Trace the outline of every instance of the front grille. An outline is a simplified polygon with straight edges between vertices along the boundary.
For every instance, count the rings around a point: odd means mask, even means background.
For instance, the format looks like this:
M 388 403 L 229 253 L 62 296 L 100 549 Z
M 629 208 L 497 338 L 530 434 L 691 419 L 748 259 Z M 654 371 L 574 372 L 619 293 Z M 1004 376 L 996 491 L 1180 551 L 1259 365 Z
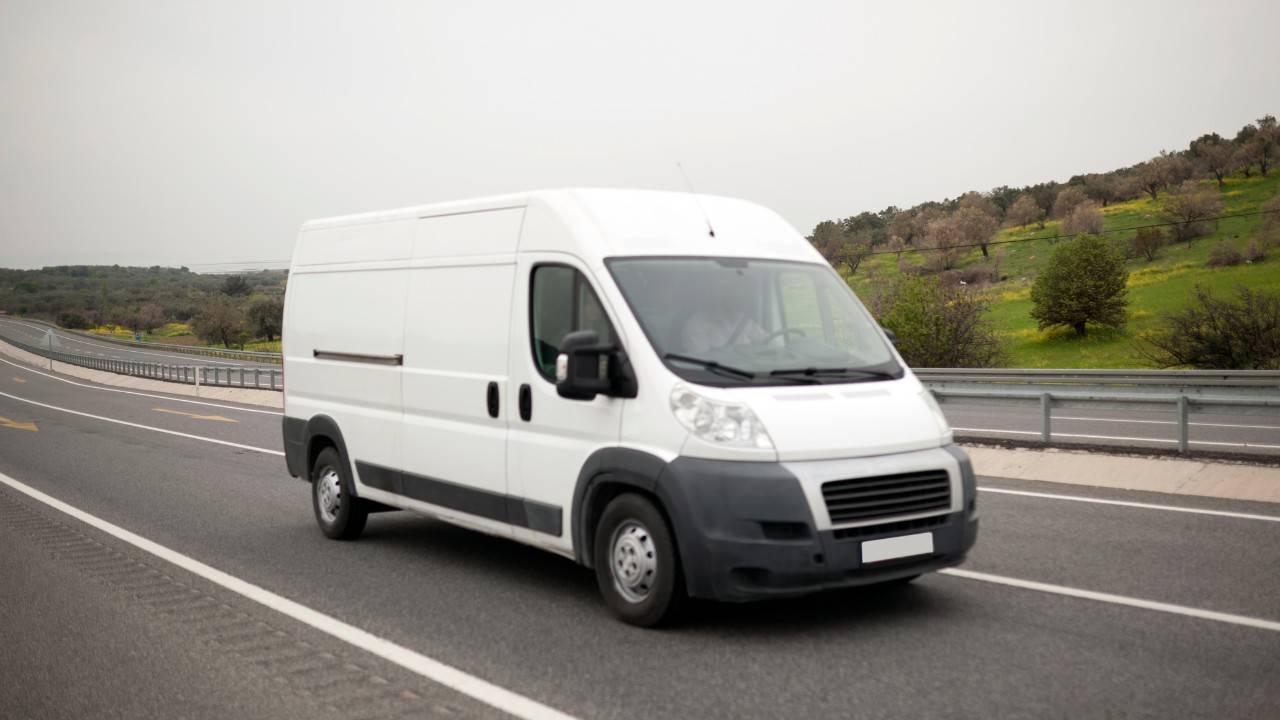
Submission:
M 842 540 L 879 535 L 902 533 L 914 530 L 922 530 L 940 526 L 946 523 L 948 516 L 944 515 L 934 515 L 934 516 L 862 526 L 835 529 L 832 536 L 837 540 Z
M 945 470 L 928 471 L 833 481 L 822 484 L 822 490 L 832 524 L 871 520 L 950 509 L 950 478 Z

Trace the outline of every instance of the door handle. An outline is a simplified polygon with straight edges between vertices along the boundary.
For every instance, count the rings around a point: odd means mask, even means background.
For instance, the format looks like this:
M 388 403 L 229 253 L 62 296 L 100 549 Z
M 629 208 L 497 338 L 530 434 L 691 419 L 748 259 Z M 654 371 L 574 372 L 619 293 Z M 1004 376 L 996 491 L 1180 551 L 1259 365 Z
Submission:
M 519 389 L 518 400 L 519 412 L 520 416 L 523 421 L 530 421 L 532 414 L 532 398 L 530 385 L 526 383 L 521 385 Z
M 498 382 L 489 382 L 487 389 L 487 407 L 490 418 L 497 418 L 499 414 L 500 402 Z

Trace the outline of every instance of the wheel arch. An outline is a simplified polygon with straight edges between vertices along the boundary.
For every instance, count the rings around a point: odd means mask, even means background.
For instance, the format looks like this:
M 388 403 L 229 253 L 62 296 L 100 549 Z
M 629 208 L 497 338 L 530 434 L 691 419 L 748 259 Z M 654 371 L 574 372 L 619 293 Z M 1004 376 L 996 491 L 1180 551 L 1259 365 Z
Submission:
M 586 567 L 594 567 L 593 547 L 596 525 L 608 501 L 627 491 L 638 491 L 653 501 L 671 524 L 673 535 L 676 529 L 671 507 L 661 492 L 660 479 L 667 465 L 665 461 L 647 452 L 628 448 L 611 447 L 598 450 L 588 457 L 580 471 L 574 493 L 570 524 L 575 560 Z

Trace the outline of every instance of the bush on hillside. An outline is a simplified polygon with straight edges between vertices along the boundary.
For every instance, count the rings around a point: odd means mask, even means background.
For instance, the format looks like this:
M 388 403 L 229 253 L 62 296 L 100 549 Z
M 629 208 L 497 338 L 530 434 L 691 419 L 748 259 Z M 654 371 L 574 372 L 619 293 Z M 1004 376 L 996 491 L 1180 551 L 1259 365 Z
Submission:
M 1210 251 L 1206 265 L 1209 267 L 1222 267 L 1239 265 L 1243 262 L 1244 258 L 1238 250 L 1224 241 L 1214 246 Z
M 1262 246 L 1256 238 L 1249 241 L 1246 247 L 1244 255 L 1246 261 L 1252 263 L 1257 262 L 1261 262 L 1265 260 L 1265 252 Z
M 1071 327 L 1080 336 L 1085 336 L 1088 322 L 1116 328 L 1122 327 L 1126 320 L 1127 293 L 1126 284 L 1128 274 L 1123 256 L 1108 240 L 1096 235 L 1082 235 L 1057 247 L 1034 282 L 1031 291 L 1033 307 L 1030 313 L 1041 329 L 1057 326 Z
M 917 367 L 993 367 L 1004 363 L 1006 359 L 1001 343 L 984 317 L 988 302 L 968 288 L 944 284 L 940 278 L 903 276 L 874 290 L 869 297 L 871 310 L 881 324 L 896 334 L 895 346 L 908 364 Z
M 1097 205 L 1091 201 L 1086 200 L 1076 204 L 1063 221 L 1062 228 L 1064 234 L 1101 234 L 1104 228 L 1104 219 Z
M 1235 300 L 1217 298 L 1197 285 L 1196 301 L 1191 307 L 1163 318 L 1160 329 L 1149 339 L 1148 357 L 1157 365 L 1163 367 L 1183 366 L 1202 369 L 1280 369 L 1280 293 L 1257 292 L 1244 287 L 1237 288 Z
M 1130 240 L 1130 246 L 1135 255 L 1140 255 L 1153 262 L 1159 252 L 1167 243 L 1166 235 L 1158 228 L 1149 227 L 1140 228 Z
M 1219 192 L 1215 187 L 1190 180 L 1184 182 L 1165 200 L 1163 208 L 1167 217 L 1177 223 L 1173 228 L 1174 235 L 1177 240 L 1188 241 L 1207 234 L 1212 230 L 1211 219 L 1221 214 L 1224 208 Z

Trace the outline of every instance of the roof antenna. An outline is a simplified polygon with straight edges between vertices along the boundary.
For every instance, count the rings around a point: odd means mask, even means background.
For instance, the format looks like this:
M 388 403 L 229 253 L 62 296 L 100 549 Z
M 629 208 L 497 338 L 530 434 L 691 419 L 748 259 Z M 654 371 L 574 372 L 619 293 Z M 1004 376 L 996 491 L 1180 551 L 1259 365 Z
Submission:
M 708 228 L 708 235 L 715 239 L 716 235 L 708 214 L 706 212 L 699 199 L 696 191 L 689 177 L 683 168 L 681 163 L 677 162 L 677 167 L 684 178 L 687 185 L 694 200 L 703 216 Z

